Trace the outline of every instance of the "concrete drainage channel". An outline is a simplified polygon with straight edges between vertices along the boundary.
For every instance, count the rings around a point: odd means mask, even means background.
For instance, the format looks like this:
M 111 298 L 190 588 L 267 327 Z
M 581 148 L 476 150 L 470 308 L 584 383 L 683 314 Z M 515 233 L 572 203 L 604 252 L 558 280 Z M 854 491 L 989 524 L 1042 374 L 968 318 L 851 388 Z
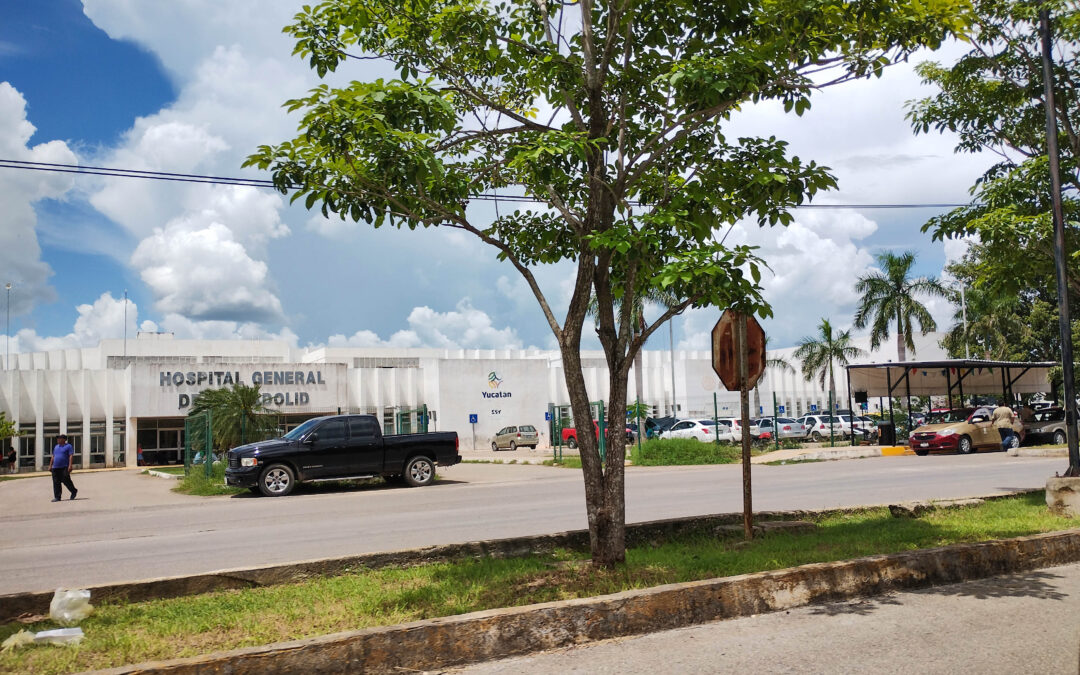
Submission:
M 808 565 L 789 569 L 656 587 L 604 596 L 487 611 L 343 633 L 183 659 L 123 666 L 100 673 L 258 673 L 280 671 L 329 673 L 350 672 L 390 673 L 438 669 L 564 647 L 586 642 L 659 631 L 805 605 L 963 581 L 1060 565 L 1080 561 L 1080 529 L 1034 536 Z M 364 567 L 404 564 L 471 555 L 518 555 L 534 550 L 587 542 L 587 532 L 568 532 L 563 534 L 441 547 L 202 575 L 183 592 L 181 580 L 166 579 L 97 588 L 94 596 L 130 599 L 181 595 L 230 587 L 263 585 Z M 688 528 L 715 527 L 720 533 L 737 531 L 737 514 L 639 524 L 628 528 L 628 540 L 642 541 Z M 38 605 L 33 596 L 50 594 L 20 594 L 0 597 L 5 616 L 17 605 Z M 811 527 L 805 523 L 762 523 L 763 529 Z M 928 504 L 906 504 L 897 515 L 920 513 Z M 809 512 L 767 513 L 760 517 L 805 517 Z

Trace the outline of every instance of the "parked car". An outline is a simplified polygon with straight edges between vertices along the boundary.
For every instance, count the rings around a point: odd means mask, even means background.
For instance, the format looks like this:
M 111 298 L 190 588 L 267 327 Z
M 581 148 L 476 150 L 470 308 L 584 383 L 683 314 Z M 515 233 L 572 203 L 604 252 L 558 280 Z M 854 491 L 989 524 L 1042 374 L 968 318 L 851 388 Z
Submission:
M 645 430 L 645 439 L 652 438 L 659 436 L 660 431 L 659 425 L 655 419 L 647 416 L 643 422 Z M 628 418 L 627 428 L 634 432 L 635 440 L 638 433 L 638 427 L 637 420 L 632 418 Z
M 802 417 L 799 421 L 807 428 L 807 437 L 816 442 L 820 442 L 833 436 L 841 439 L 850 438 L 852 432 L 850 422 L 846 426 L 839 417 L 828 415 L 813 414 Z
M 266 496 L 286 496 L 301 482 L 382 476 L 390 480 L 400 479 L 413 487 L 426 486 L 434 480 L 436 466 L 451 466 L 462 461 L 458 449 L 459 440 L 456 432 L 437 432 L 383 436 L 377 418 L 372 415 L 338 415 L 314 418 L 303 423 L 280 438 L 243 445 L 227 452 L 226 485 L 249 488 Z
M 570 448 L 573 449 L 578 447 L 578 437 L 576 427 L 563 427 L 561 434 L 562 442 Z M 626 435 L 626 443 L 633 443 L 636 439 L 635 431 L 628 427 L 624 427 Z M 599 423 L 593 419 L 594 436 L 599 439 Z
M 761 439 L 763 434 L 767 434 L 769 438 L 778 437 L 782 439 L 804 439 L 807 434 L 805 425 L 801 422 L 790 418 L 780 417 L 776 418 L 777 429 L 774 430 L 773 417 L 763 417 L 753 421 L 751 428 L 751 435 L 755 438 Z
M 680 420 L 673 416 L 666 416 L 668 417 L 657 418 L 654 420 L 655 424 L 655 434 L 658 438 L 660 434 L 669 429 Z
M 698 420 L 681 420 L 661 435 L 661 438 L 694 438 L 700 441 L 707 442 L 723 441 L 732 442 L 736 440 L 730 426 L 721 423 L 717 424 L 713 419 L 702 419 Z
M 522 425 L 518 426 L 510 426 L 502 428 L 493 436 L 491 446 L 494 452 L 504 448 L 514 451 L 519 447 L 528 447 L 535 450 L 539 441 L 539 435 L 535 427 L 531 425 Z
M 1065 411 L 1061 408 L 1051 407 L 1038 410 L 1034 413 L 1034 421 L 1023 424 L 1026 435 L 1026 440 L 1037 443 L 1052 443 L 1056 445 L 1064 445 L 1067 441 L 1065 426 Z
M 853 417 L 849 414 L 838 414 L 837 416 L 845 426 L 847 428 L 854 427 L 857 434 L 861 434 L 860 440 L 874 440 L 877 436 L 877 426 L 868 417 L 864 418 L 860 416 Z
M 991 423 L 991 409 L 988 407 L 955 409 L 932 419 L 930 424 L 923 425 L 913 430 L 909 438 L 909 446 L 917 455 L 924 456 L 935 450 L 955 450 L 963 454 L 969 454 L 981 449 L 1000 449 L 1001 440 L 998 432 Z

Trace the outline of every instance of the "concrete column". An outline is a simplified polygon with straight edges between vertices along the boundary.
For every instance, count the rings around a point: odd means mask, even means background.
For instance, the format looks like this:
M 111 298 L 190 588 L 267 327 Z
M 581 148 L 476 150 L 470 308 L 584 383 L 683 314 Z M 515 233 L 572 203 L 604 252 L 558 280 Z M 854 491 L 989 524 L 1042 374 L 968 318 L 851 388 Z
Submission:
M 38 468 L 44 467 L 45 461 L 45 456 L 51 456 L 51 446 L 46 453 L 43 427 L 44 419 L 44 393 L 45 385 L 44 378 L 45 372 L 41 370 L 34 370 L 32 377 L 34 384 L 33 398 L 35 410 L 35 463 Z
M 91 410 L 90 379 L 89 374 L 86 370 L 82 370 L 80 374 L 80 385 L 82 393 L 80 407 L 82 415 L 82 435 L 84 447 L 84 461 L 89 461 L 91 449 L 91 426 L 90 422 L 91 418 Z
M 106 427 L 105 432 L 105 462 L 107 467 L 114 466 L 113 450 L 114 438 L 115 436 L 113 426 L 114 419 L 113 400 L 113 384 L 111 376 L 112 371 L 104 370 L 102 374 L 104 378 L 105 386 L 104 406 Z
M 125 467 L 132 468 L 137 466 L 137 439 L 135 431 L 136 425 L 136 419 L 132 417 L 132 388 L 133 366 L 129 363 L 124 370 L 124 416 L 125 424 L 124 445 Z

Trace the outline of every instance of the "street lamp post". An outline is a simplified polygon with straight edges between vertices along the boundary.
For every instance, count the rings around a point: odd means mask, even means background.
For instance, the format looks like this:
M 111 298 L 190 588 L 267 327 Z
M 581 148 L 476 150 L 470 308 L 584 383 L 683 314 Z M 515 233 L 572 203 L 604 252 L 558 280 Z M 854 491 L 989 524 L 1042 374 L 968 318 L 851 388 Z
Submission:
M 10 282 L 5 283 L 6 295 L 6 317 L 5 340 L 5 360 L 4 369 L 6 370 L 10 368 L 10 297 L 13 284 Z

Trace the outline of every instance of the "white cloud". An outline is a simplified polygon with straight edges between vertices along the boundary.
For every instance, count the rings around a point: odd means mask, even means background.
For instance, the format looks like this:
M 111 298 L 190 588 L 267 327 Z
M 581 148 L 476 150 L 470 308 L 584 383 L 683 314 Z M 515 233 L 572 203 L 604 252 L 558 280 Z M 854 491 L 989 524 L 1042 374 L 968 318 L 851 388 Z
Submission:
M 396 332 L 388 340 L 382 341 L 375 332 L 368 330 L 359 331 L 351 336 L 332 335 L 327 344 L 332 347 L 402 347 L 521 349 L 523 344 L 513 328 L 496 329 L 489 315 L 473 307 L 469 299 L 465 298 L 458 303 L 455 310 L 443 313 L 435 311 L 428 307 L 414 307 L 407 319 L 409 329 Z
M 178 314 L 168 314 L 155 326 L 156 331 L 171 332 L 179 339 L 214 340 L 225 339 L 266 340 L 281 340 L 294 347 L 298 345 L 298 336 L 287 327 L 276 332 L 268 331 L 257 323 L 222 320 L 195 321 Z
M 12 338 L 10 348 L 11 353 L 46 351 L 55 349 L 89 347 L 97 345 L 102 339 L 123 337 L 124 333 L 125 306 L 123 298 L 115 298 L 109 293 L 104 293 L 92 304 L 83 304 L 76 307 L 78 315 L 71 332 L 63 336 L 39 336 L 35 330 L 27 328 L 18 331 Z M 138 308 L 134 301 L 128 300 L 126 310 L 128 336 L 135 338 Z
M 182 315 L 194 319 L 209 320 L 275 322 L 283 319 L 281 303 L 267 288 L 267 263 L 252 259 L 234 238 L 231 230 L 220 223 L 212 223 L 200 229 L 190 228 L 190 221 L 179 220 L 160 230 L 141 242 L 132 256 L 132 264 L 140 270 L 141 278 L 157 296 L 156 307 L 164 313 Z
M 74 184 L 70 175 L 28 170 L 0 169 L 0 251 L 0 284 L 11 282 L 14 286 L 11 295 L 12 313 L 17 315 L 29 313 L 37 303 L 54 301 L 55 292 L 48 282 L 54 271 L 43 261 L 36 231 L 37 219 L 33 204 L 42 199 L 62 197 Z M 53 163 L 75 163 L 75 156 L 64 142 L 56 141 L 29 146 L 35 128 L 26 117 L 26 102 L 22 94 L 7 82 L 0 82 L 0 156 L 11 160 Z

